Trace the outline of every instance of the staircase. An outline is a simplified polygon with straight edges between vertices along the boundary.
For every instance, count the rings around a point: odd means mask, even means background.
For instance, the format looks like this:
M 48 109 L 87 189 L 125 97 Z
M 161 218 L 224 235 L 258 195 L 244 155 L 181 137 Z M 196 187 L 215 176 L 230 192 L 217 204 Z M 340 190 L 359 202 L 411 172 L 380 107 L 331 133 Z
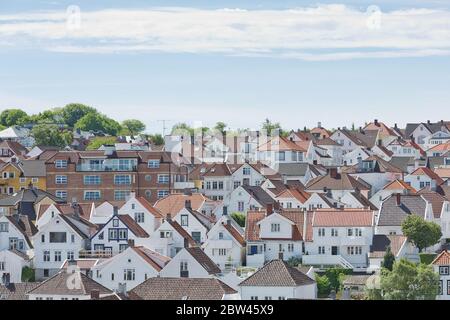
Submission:
M 340 265 L 344 268 L 349 269 L 354 269 L 354 266 L 340 255 L 339 256 L 338 261 Z

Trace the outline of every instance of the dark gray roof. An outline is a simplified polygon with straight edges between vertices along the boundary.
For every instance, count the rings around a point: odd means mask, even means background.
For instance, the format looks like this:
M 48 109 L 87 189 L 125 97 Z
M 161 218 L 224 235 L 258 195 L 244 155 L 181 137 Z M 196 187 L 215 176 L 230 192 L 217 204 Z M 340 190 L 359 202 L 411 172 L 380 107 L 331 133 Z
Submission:
M 241 187 L 247 192 L 257 201 L 263 206 L 265 207 L 267 204 L 271 204 L 275 203 L 275 200 L 264 190 L 261 187 L 257 186 L 247 186 L 245 185 Z
M 441 156 L 442 157 L 428 157 L 427 160 L 427 167 L 433 170 L 438 167 L 443 166 L 445 163 L 445 157 Z
M 291 176 L 305 176 L 308 169 L 309 165 L 308 163 L 280 163 L 278 167 L 278 173 L 282 175 Z
M 31 290 L 38 286 L 41 283 L 35 282 L 31 282 L 27 283 L 16 283 L 10 284 L 7 286 L 0 284 L 0 300 L 28 300 L 26 293 Z
M 408 166 L 414 166 L 414 161 L 415 163 L 414 157 L 392 157 L 389 163 L 394 166 L 401 169 L 404 173 L 408 172 Z
M 147 280 L 130 291 L 129 294 L 130 299 L 135 300 L 180 300 L 184 299 L 191 300 L 221 300 L 225 294 L 235 294 L 238 292 L 218 279 L 212 278 L 173 278 L 155 277 Z
M 400 205 L 397 205 L 397 196 L 398 195 L 394 194 L 382 202 L 381 206 L 377 226 L 401 226 L 402 222 L 411 214 L 415 214 L 425 218 L 425 212 L 427 203 L 425 199 L 423 199 L 421 195 L 400 195 Z
M 284 260 L 272 260 L 262 267 L 262 268 L 239 284 L 239 286 L 250 286 L 263 287 L 267 286 L 272 287 L 296 287 L 298 286 L 314 284 L 316 282 L 303 273 L 297 268 L 289 266 Z
M 442 130 L 442 127 L 448 125 L 448 121 L 444 121 L 444 123 L 442 123 L 439 121 L 440 122 L 432 123 L 409 123 L 406 125 L 405 134 L 406 137 L 409 137 L 417 127 L 421 124 L 422 124 L 432 133 Z
M 400 235 L 373 235 L 372 245 L 370 247 L 370 252 L 369 256 L 373 258 L 380 258 L 384 257 L 384 255 L 388 247 L 390 247 L 393 254 L 397 256 L 401 248 L 407 239 L 407 237 Z
M 376 130 L 364 130 L 363 132 L 357 131 L 351 133 L 359 139 L 359 140 L 363 141 L 366 146 L 370 148 L 374 147 L 376 145 L 377 141 L 378 133 L 380 131 Z
M 20 165 L 22 168 L 25 177 L 45 177 L 46 175 L 46 170 L 45 161 L 39 160 L 25 160 L 20 163 Z

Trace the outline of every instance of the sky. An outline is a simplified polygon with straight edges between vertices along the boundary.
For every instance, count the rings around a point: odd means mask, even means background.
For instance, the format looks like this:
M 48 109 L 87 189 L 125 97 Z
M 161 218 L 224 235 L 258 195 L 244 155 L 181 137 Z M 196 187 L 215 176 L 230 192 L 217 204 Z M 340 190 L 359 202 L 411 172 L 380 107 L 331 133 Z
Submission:
M 193 125 L 213 126 L 216 121 L 224 121 L 231 128 L 258 128 L 266 117 L 288 129 L 312 127 L 321 122 L 324 127 L 362 126 L 374 119 L 402 126 L 408 122 L 450 120 L 450 1 L 431 0 L 327 1 L 221 1 L 217 0 L 199 1 L 82 0 L 76 1 L 0 0 L 0 110 L 14 107 L 33 113 L 75 102 L 91 105 L 116 120 L 136 118 L 145 122 L 149 133 L 162 133 L 164 119 L 168 128 L 181 121 Z

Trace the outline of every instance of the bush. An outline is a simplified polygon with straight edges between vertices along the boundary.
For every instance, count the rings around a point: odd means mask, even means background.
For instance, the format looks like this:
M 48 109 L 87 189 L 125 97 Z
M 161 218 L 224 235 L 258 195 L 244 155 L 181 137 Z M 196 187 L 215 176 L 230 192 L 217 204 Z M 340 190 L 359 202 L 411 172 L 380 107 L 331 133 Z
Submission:
M 333 268 L 327 269 L 325 272 L 325 276 L 328 278 L 332 289 L 336 291 L 336 293 L 341 289 L 342 283 L 345 278 L 346 275 L 350 275 L 353 271 L 350 269 L 345 269 L 341 267 L 335 267 Z
M 436 254 L 426 253 L 421 253 L 419 254 L 420 258 L 420 262 L 427 265 L 431 264 L 436 257 Z
M 246 215 L 243 213 L 239 212 L 235 212 L 231 214 L 231 218 L 236 221 L 239 225 L 240 226 L 244 228 L 245 227 L 246 219 Z
M 24 266 L 22 270 L 22 274 L 21 279 L 22 277 L 22 282 L 35 282 L 35 273 L 34 269 L 31 268 L 27 266 Z
M 301 257 L 292 257 L 287 260 L 288 265 L 292 267 L 297 267 L 302 264 L 302 260 Z
M 325 275 L 322 276 L 316 275 L 316 280 L 318 293 L 318 297 L 320 298 L 324 298 L 328 297 L 331 291 L 331 284 L 327 276 Z

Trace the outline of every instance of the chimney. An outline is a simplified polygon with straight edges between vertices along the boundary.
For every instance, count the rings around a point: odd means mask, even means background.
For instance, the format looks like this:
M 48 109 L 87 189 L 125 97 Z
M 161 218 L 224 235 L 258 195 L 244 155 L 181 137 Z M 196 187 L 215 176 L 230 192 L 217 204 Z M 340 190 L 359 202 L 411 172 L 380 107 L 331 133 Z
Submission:
M 99 290 L 95 289 L 93 289 L 93 291 L 92 289 L 90 293 L 91 299 L 92 300 L 99 300 L 100 298 L 100 294 Z
M 128 239 L 128 247 L 135 247 L 135 241 L 132 239 Z
M 322 122 L 318 122 L 317 126 L 318 128 L 322 128 L 321 123 Z
M 398 129 L 397 123 L 395 123 L 394 126 L 395 129 Z
M 166 214 L 166 219 L 167 221 L 171 221 L 172 219 L 171 218 L 171 214 L 169 213 Z
M 191 200 L 186 200 L 185 203 L 185 208 L 188 209 L 192 209 Z
M 273 205 L 274 204 L 270 203 L 266 205 L 266 216 L 268 216 L 272 214 L 273 212 Z
M 223 210 L 222 208 L 223 212 L 222 215 L 225 216 L 229 215 L 228 214 L 228 207 L 227 206 L 223 206 Z
M 378 119 L 374 119 L 374 122 L 375 126 L 379 126 Z
M 283 260 L 284 256 L 283 258 L 283 253 L 281 250 L 278 254 L 278 256 L 279 260 Z
M 431 121 L 429 120 L 427 120 L 427 124 L 430 125 L 431 123 Z
M 113 209 L 113 215 L 116 216 L 118 215 L 118 206 L 114 206 Z
M 11 157 L 10 161 L 11 159 L 11 163 L 17 163 L 17 158 L 15 157 Z
M 80 216 L 80 207 L 78 203 L 76 202 L 72 202 L 71 206 L 73 210 L 74 214 L 73 214 L 75 218 L 79 218 Z
M 396 193 L 396 205 L 399 206 L 401 205 L 401 195 L 400 193 Z
M 359 127 L 359 132 L 362 134 L 364 134 L 363 128 L 361 127 Z
M 330 176 L 331 178 L 336 179 L 337 177 L 337 168 L 330 168 L 329 170 Z

